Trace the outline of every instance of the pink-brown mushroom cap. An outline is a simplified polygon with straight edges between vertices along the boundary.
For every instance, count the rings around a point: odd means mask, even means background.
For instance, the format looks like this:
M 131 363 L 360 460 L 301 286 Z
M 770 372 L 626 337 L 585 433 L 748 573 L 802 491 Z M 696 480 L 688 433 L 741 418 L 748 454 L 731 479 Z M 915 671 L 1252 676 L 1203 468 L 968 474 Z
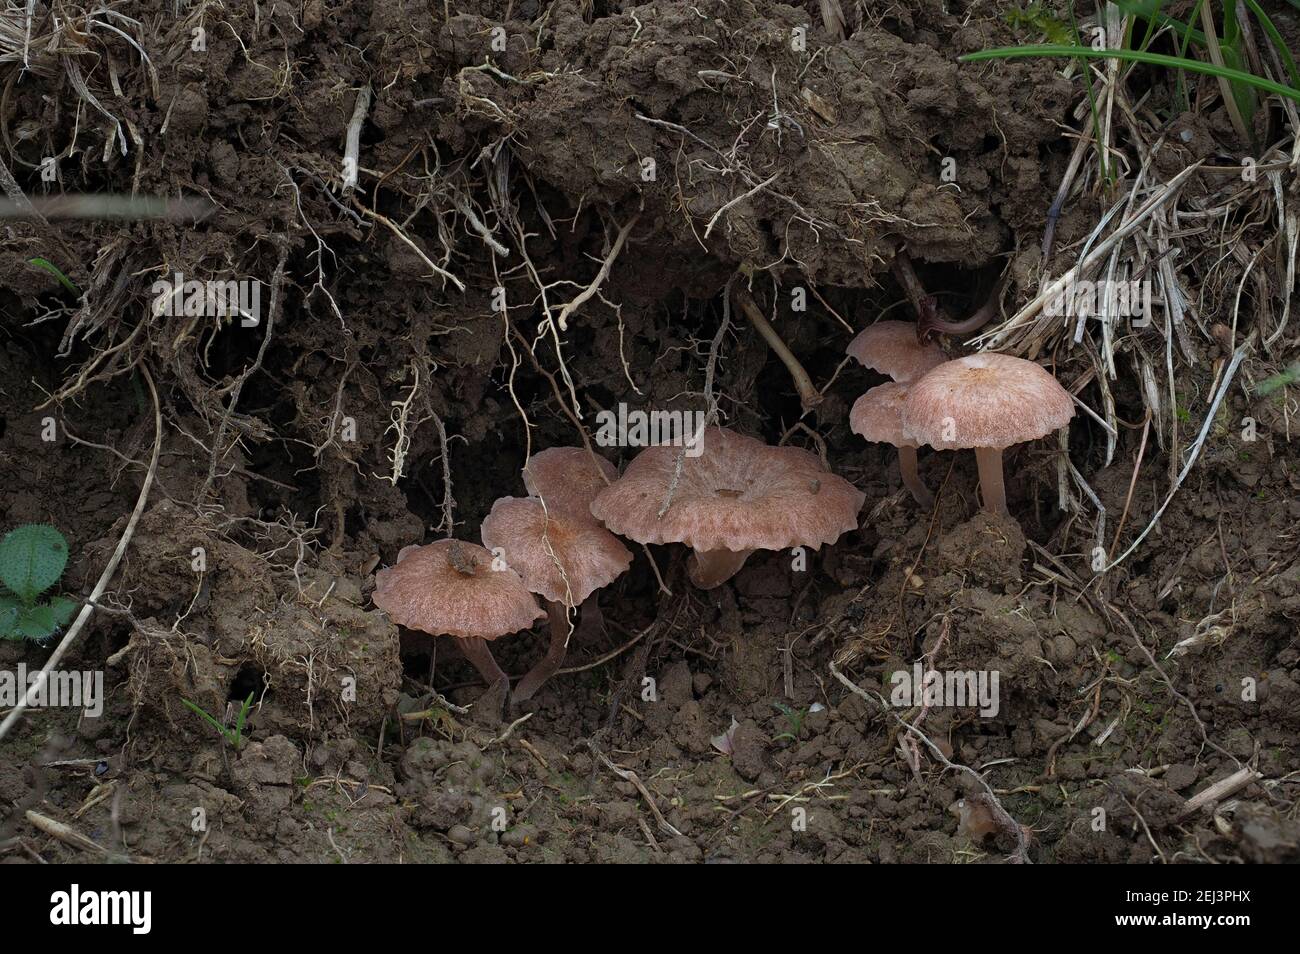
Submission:
M 665 514 L 659 516 L 673 478 L 680 448 L 665 446 L 648 447 L 635 458 L 619 480 L 598 494 L 590 510 L 611 530 L 640 543 L 684 543 L 696 551 L 778 549 L 800 546 L 818 549 L 857 527 L 857 515 L 866 497 L 844 479 L 828 471 L 817 456 L 798 447 L 773 447 L 725 428 L 714 427 L 704 431 L 702 455 L 683 457 L 682 471 Z
M 983 353 L 947 361 L 910 385 L 903 404 L 902 425 L 904 434 L 918 444 L 947 449 L 970 448 L 1004 448 L 1045 436 L 1066 425 L 1074 414 L 1074 404 L 1069 394 L 1051 374 L 1034 362 L 997 353 Z
M 917 339 L 917 326 L 909 322 L 885 320 L 877 322 L 860 332 L 847 347 L 847 354 L 865 366 L 888 376 L 898 382 L 914 380 L 947 360 L 943 350 L 933 344 L 920 344 Z
M 553 447 L 541 451 L 531 456 L 525 464 L 522 474 L 525 486 L 530 496 L 543 499 L 548 510 L 566 510 L 577 514 L 586 519 L 591 519 L 590 504 L 598 492 L 618 478 L 617 468 L 610 462 L 584 447 Z
M 396 623 L 434 635 L 493 639 L 531 627 L 535 621 L 545 615 L 517 572 L 491 569 L 492 554 L 476 544 L 453 540 L 441 540 L 427 545 L 403 548 L 396 565 L 376 573 L 376 587 L 371 600 Z M 472 573 L 462 573 L 453 564 L 453 555 Z
M 850 412 L 850 429 L 868 441 L 887 443 L 897 447 L 916 447 L 916 442 L 904 435 L 902 428 L 902 407 L 908 392 L 908 385 L 900 382 L 888 382 L 872 388 L 857 399 Z
M 602 527 L 589 514 L 584 518 L 564 510 L 544 509 L 539 499 L 507 497 L 497 500 L 482 524 L 481 535 L 484 544 L 495 552 L 499 547 L 508 565 L 522 576 L 525 587 L 551 601 L 569 606 L 578 606 L 595 591 L 607 585 L 627 570 L 632 561 L 632 553 L 611 533 Z

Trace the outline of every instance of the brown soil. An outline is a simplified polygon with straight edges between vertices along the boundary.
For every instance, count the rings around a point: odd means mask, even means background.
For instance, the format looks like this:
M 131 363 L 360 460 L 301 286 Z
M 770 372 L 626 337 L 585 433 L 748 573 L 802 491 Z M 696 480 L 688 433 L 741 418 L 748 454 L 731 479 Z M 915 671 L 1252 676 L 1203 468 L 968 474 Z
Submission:
M 142 2 L 116 5 L 151 60 L 103 29 L 80 61 L 94 92 L 127 129 L 127 156 L 48 55 L 0 100 L 7 164 L 24 190 L 206 196 L 217 211 L 201 224 L 0 223 L 0 528 L 45 521 L 65 532 L 74 554 L 63 589 L 87 595 L 125 528 L 154 446 L 153 410 L 141 367 L 158 383 L 164 426 L 155 486 L 107 598 L 63 666 L 106 672 L 105 714 L 33 709 L 0 745 L 0 860 L 102 858 L 33 830 L 27 809 L 69 824 L 113 854 L 160 861 L 688 861 L 995 862 L 1016 845 L 962 765 L 981 772 L 1041 862 L 1274 861 L 1300 857 L 1294 802 L 1300 686 L 1297 462 L 1280 402 L 1233 392 L 1202 460 L 1139 551 L 1104 578 L 1093 577 L 1088 527 L 1058 510 L 1055 446 L 1043 441 L 1006 452 L 1011 521 L 978 513 L 972 455 L 922 452 L 922 476 L 942 493 L 932 515 L 900 494 L 896 455 L 849 432 L 848 407 L 881 377 L 841 361 L 851 334 L 880 315 L 909 316 L 889 263 L 905 247 L 928 285 L 955 313 L 971 309 L 1008 262 L 1020 301 L 1036 282 L 1045 218 L 1069 158 L 1078 88 L 1045 61 L 964 67 L 957 55 L 1020 38 L 992 2 L 855 4 L 849 40 L 832 41 L 814 4 L 467 0 L 451 8 L 410 0 L 309 1 L 158 12 Z M 567 667 L 508 725 L 433 707 L 427 689 L 467 706 L 483 689 L 461 656 L 393 625 L 369 603 L 374 573 L 406 545 L 453 535 L 471 541 L 497 496 L 524 494 L 519 471 L 531 448 L 578 443 L 600 408 L 698 408 L 727 280 L 740 272 L 826 398 L 804 418 L 787 371 L 737 311 L 722 342 L 714 389 L 729 427 L 815 449 L 868 496 L 862 527 L 794 569 L 790 553 L 758 553 L 719 590 L 692 590 L 681 547 L 638 548 L 632 570 L 601 595 L 606 631 L 572 647 Z M 1102 429 L 1077 416 L 1070 455 L 1114 521 L 1127 509 L 1121 549 L 1153 518 L 1176 466 L 1153 435 L 1130 501 L 1143 412 L 1141 385 L 1129 367 L 1112 386 L 1124 432 L 1108 467 Z M 938 668 L 999 671 L 1000 712 L 934 708 L 920 725 L 942 755 L 918 746 L 914 770 L 894 714 L 835 679 L 832 666 L 871 695 L 939 643 Z M 262 325 L 147 314 L 150 284 L 170 274 L 262 281 Z M 537 335 L 544 302 L 553 309 L 587 285 L 628 223 L 627 248 L 561 336 Z M 358 88 L 374 92 L 362 133 L 359 189 L 341 192 L 343 146 Z M 256 700 L 242 751 L 225 744 L 181 700 L 224 716 L 251 692 Z M 1262 776 L 1216 809 L 1183 813 L 1187 797 L 1247 765 Z M 495 643 L 502 666 L 518 676 L 546 649 L 543 628 Z M 1087 237 L 1103 204 L 1079 201 L 1060 219 L 1057 250 Z M 1205 342 L 1183 385 L 1202 413 L 1219 355 Z M 41 665 L 49 647 L 0 641 L 0 669 Z M 51 259 L 87 294 L 77 303 L 29 259 Z M 405 468 L 392 482 L 395 423 L 407 401 Z M 1252 414 L 1262 439 L 1244 446 L 1228 424 Z M 42 187 L 38 165 L 59 154 L 60 182 Z M 807 312 L 790 308 L 795 285 L 811 290 Z M 943 159 L 955 159 L 959 189 L 941 181 Z M 431 271 L 426 258 L 466 285 L 463 292 Z M 58 419 L 57 441 L 41 440 L 46 416 Z M 792 50 L 794 28 L 807 28 L 807 51 Z M 735 723 L 726 755 L 713 743 Z

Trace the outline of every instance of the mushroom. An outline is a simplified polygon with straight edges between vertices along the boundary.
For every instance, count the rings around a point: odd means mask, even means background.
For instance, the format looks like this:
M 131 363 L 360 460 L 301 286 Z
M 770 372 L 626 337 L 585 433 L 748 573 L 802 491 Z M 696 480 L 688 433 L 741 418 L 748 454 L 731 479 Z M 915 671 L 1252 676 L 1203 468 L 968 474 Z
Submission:
M 542 499 L 549 511 L 567 510 L 591 521 L 590 504 L 598 492 L 617 478 L 618 473 L 613 464 L 584 447 L 552 447 L 531 456 L 525 464 L 522 474 L 525 486 L 530 496 Z
M 908 322 L 887 320 L 877 322 L 860 332 L 847 347 L 847 354 L 869 368 L 901 382 L 914 380 L 947 360 L 943 350 L 933 344 L 920 344 L 917 339 L 917 326 Z
M 916 442 L 905 436 L 902 430 L 902 404 L 908 393 L 908 384 L 889 382 L 870 389 L 855 402 L 850 413 L 850 424 L 852 431 L 869 441 L 888 443 L 897 448 L 902 481 L 918 504 L 927 508 L 934 504 L 934 496 L 919 478 Z
M 525 587 L 544 598 L 550 620 L 550 644 L 546 655 L 518 682 L 511 699 L 515 702 L 525 702 L 557 671 L 564 660 L 571 631 L 567 610 L 581 606 L 585 609 L 595 608 L 595 592 L 621 575 L 631 565 L 632 553 L 611 533 L 599 525 L 589 513 L 585 516 L 547 506 L 538 498 L 498 498 L 481 527 L 482 542 L 495 553 L 502 554 L 507 565 L 521 576 Z
M 433 635 L 457 637 L 457 645 L 490 686 L 480 701 L 486 709 L 495 704 L 498 717 L 509 689 L 508 675 L 496 663 L 487 641 L 531 627 L 544 614 L 518 574 L 508 570 L 493 570 L 491 553 L 476 544 L 447 539 L 422 546 L 403 547 L 394 566 L 378 571 L 372 601 L 397 624 Z
M 902 410 L 902 427 L 905 437 L 938 448 L 975 448 L 985 510 L 1007 515 L 1001 453 L 1007 447 L 1044 436 L 1066 425 L 1075 413 L 1072 398 L 1050 373 L 1034 362 L 997 353 L 982 353 L 945 362 L 911 384 Z
M 720 426 L 704 430 L 701 453 L 694 458 L 671 446 L 649 446 L 631 462 L 623 476 L 598 494 L 590 509 L 610 530 L 641 543 L 684 543 L 694 550 L 688 568 L 691 581 L 703 589 L 714 588 L 733 576 L 754 550 L 807 546 L 815 550 L 857 527 L 857 514 L 866 496 L 844 479 L 828 471 L 817 456 L 798 447 L 773 447 Z

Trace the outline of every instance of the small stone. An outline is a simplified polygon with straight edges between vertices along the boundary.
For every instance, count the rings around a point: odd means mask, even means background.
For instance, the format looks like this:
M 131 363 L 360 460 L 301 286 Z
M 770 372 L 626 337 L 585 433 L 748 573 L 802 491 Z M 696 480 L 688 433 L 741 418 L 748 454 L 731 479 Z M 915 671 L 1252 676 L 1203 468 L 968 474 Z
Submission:
M 1196 766 L 1184 763 L 1170 765 L 1164 776 L 1165 783 L 1171 790 L 1181 791 L 1193 785 L 1201 773 Z
M 479 840 L 477 833 L 468 827 L 462 824 L 455 824 L 447 831 L 447 836 L 453 843 L 464 846 L 476 844 Z

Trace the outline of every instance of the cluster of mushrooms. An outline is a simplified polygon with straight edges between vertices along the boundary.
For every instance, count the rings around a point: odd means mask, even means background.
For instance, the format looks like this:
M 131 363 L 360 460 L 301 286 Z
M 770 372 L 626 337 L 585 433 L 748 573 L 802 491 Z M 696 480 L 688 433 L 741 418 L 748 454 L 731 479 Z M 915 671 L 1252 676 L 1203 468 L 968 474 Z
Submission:
M 377 572 L 373 603 L 398 624 L 436 636 L 451 636 L 490 687 L 478 704 L 498 715 L 507 700 L 527 701 L 561 667 L 574 627 L 600 624 L 596 593 L 629 569 L 633 556 L 620 537 L 642 544 L 683 544 L 691 549 L 687 575 L 698 588 L 711 589 L 733 577 L 755 550 L 819 549 L 856 528 L 865 496 L 806 449 L 774 446 L 717 425 L 704 430 L 697 457 L 675 446 L 650 446 L 634 458 L 623 474 L 587 447 L 555 447 L 530 456 L 521 475 L 529 496 L 498 499 L 481 525 L 482 545 L 451 539 L 403 548 L 395 565 Z M 854 404 L 849 423 L 859 436 L 898 447 L 902 480 L 917 502 L 928 507 L 935 500 L 917 475 L 917 447 L 975 448 L 986 509 L 1006 513 L 1000 454 L 1008 446 L 1043 436 L 1065 425 L 1074 413 L 1072 399 L 1053 377 L 1033 362 L 989 353 L 949 361 L 936 345 L 919 343 L 915 324 L 887 321 L 869 327 L 850 343 L 849 355 L 894 380 L 871 389 Z M 530 628 L 543 616 L 549 619 L 549 651 L 513 688 L 490 651 L 489 641 Z
M 933 506 L 934 496 L 919 478 L 917 448 L 926 445 L 939 449 L 971 449 L 975 451 L 984 509 L 1007 516 L 1001 452 L 1010 446 L 1041 438 L 1065 426 L 1074 415 L 1074 400 L 1052 375 L 1034 362 L 996 353 L 985 353 L 949 360 L 937 345 L 920 342 L 915 325 L 899 321 L 880 321 L 864 330 L 848 345 L 847 354 L 893 381 L 871 388 L 856 401 L 850 413 L 850 428 L 868 441 L 892 444 L 898 449 L 900 473 L 903 483 L 920 506 Z

